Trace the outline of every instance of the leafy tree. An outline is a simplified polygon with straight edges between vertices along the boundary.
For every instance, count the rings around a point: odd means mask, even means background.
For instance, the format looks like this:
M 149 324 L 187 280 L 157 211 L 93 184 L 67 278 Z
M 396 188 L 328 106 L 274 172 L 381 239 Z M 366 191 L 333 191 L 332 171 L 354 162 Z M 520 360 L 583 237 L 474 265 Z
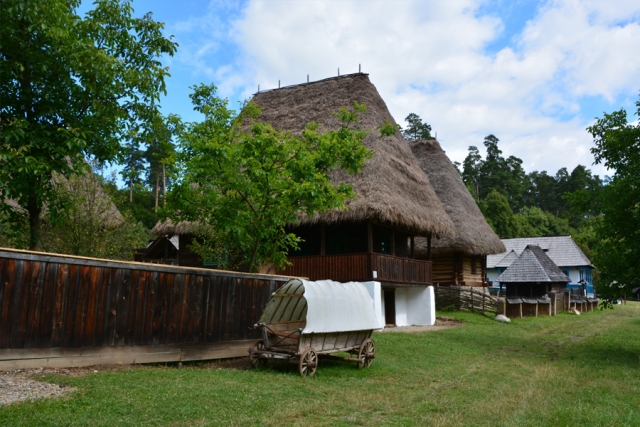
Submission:
M 102 161 L 113 160 L 121 150 L 120 141 L 132 132 L 139 132 L 156 113 L 160 94 L 166 90 L 164 80 L 168 73 L 159 60 L 161 55 L 174 53 L 177 45 L 162 35 L 163 24 L 155 22 L 150 14 L 134 19 L 130 0 L 97 0 L 94 9 L 83 16 L 78 15 L 79 0 L 59 0 L 28 2 L 17 0 L 3 0 L 0 4 L 0 92 L 2 99 L 0 106 L 0 191 L 4 197 L 15 200 L 22 209 L 14 209 L 0 202 L 0 208 L 13 224 L 17 224 L 28 217 L 29 229 L 29 247 L 36 250 L 40 242 L 41 213 L 46 205 L 50 219 L 58 216 L 67 207 L 58 197 L 52 178 L 55 172 L 66 178 L 87 171 L 85 158 L 90 157 Z
M 480 192 L 481 182 L 480 169 L 482 162 L 482 158 L 477 147 L 475 146 L 469 146 L 469 153 L 463 163 L 462 177 L 467 187 L 471 189 L 471 194 L 474 195 L 476 200 L 480 201 Z
M 121 162 L 124 166 L 120 173 L 125 181 L 129 190 L 129 202 L 133 203 L 133 198 L 134 186 L 142 186 L 142 175 L 146 169 L 144 154 L 145 154 L 141 147 L 141 143 L 140 138 L 136 135 L 131 135 L 127 144 L 123 148 L 121 156 L 122 160 Z
M 518 237 L 519 232 L 513 212 L 506 197 L 494 189 L 486 198 L 483 202 L 483 213 L 486 219 L 489 224 L 500 238 L 507 238 Z
M 240 263 L 253 272 L 261 265 L 272 263 L 277 267 L 285 266 L 288 250 L 297 247 L 298 237 L 285 231 L 285 225 L 297 223 L 297 216 L 301 211 L 311 216 L 331 209 L 344 208 L 344 202 L 355 196 L 350 185 L 331 183 L 328 174 L 337 167 L 356 174 L 372 154 L 361 142 L 367 133 L 350 127 L 358 121 L 358 114 L 365 111 L 365 106 L 355 103 L 352 111 L 343 108 L 336 114 L 344 123 L 341 129 L 320 134 L 316 123 L 309 124 L 300 136 L 274 130 L 271 126 L 257 121 L 259 110 L 255 104 L 247 104 L 239 116 L 227 108 L 228 102 L 216 96 L 216 86 L 199 85 L 191 96 L 195 110 L 204 115 L 204 122 L 187 124 L 180 134 L 180 178 L 172 191 L 174 216 L 192 221 L 200 226 L 198 243 L 194 247 L 203 257 L 220 260 L 220 264 Z
M 420 139 L 428 140 L 433 139 L 430 133 L 432 129 L 430 125 L 426 123 L 423 123 L 421 118 L 414 113 L 410 113 L 405 119 L 408 124 L 407 128 L 401 132 L 405 139 L 411 141 L 422 140 Z
M 590 149 L 594 155 L 596 164 L 603 164 L 616 172 L 608 184 L 600 188 L 596 197 L 600 202 L 601 215 L 594 227 L 600 242 L 595 250 L 595 257 L 599 272 L 600 283 L 597 290 L 609 303 L 624 294 L 629 294 L 631 289 L 640 283 L 640 225 L 640 125 L 629 124 L 626 111 L 621 109 L 596 120 L 595 124 L 587 129 L 594 139 L 595 148 Z M 640 117 L 640 101 L 638 101 L 636 114 Z
M 166 203 L 167 185 L 170 185 L 175 173 L 176 152 L 172 139 L 175 132 L 175 127 L 180 119 L 172 115 L 167 118 L 159 116 L 153 122 L 152 132 L 146 135 L 147 145 L 147 149 L 145 153 L 145 159 L 148 164 L 146 179 L 147 186 L 154 189 L 155 193 L 155 197 L 154 212 L 158 211 L 159 203 L 161 196 L 163 201 L 163 207 Z M 162 187 L 162 193 L 159 191 Z

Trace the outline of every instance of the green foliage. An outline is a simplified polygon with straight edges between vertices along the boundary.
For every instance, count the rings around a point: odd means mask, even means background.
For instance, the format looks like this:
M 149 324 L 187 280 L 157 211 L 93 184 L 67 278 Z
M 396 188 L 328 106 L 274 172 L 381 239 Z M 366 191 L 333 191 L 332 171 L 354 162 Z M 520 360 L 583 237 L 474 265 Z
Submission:
M 68 207 L 59 197 L 51 178 L 57 173 L 67 178 L 87 170 L 85 158 L 90 157 L 102 161 L 115 159 L 122 149 L 120 142 L 133 133 L 139 133 L 157 113 L 159 95 L 166 90 L 164 80 L 168 73 L 159 60 L 160 56 L 174 53 L 177 45 L 162 35 L 163 24 L 154 22 L 150 14 L 134 19 L 130 1 L 98 0 L 94 9 L 83 16 L 78 15 L 79 0 L 36 2 L 8 0 L 0 2 L 0 15 L 3 19 L 0 28 L 0 91 L 2 98 L 0 109 L 0 192 L 6 197 L 15 200 L 22 209 L 14 209 L 1 202 L 0 207 L 13 225 L 29 223 L 29 246 L 35 249 L 39 246 L 41 213 L 46 205 L 51 222 Z
M 576 231 L 569 226 L 568 220 L 556 217 L 556 216 L 537 207 L 524 207 L 517 213 L 513 212 L 506 197 L 494 189 L 479 205 L 487 221 L 498 235 L 501 238 L 534 237 L 556 236 L 563 235 L 572 235 Z
M 69 207 L 53 222 L 43 213 L 40 239 L 42 250 L 49 252 L 110 259 L 132 260 L 135 250 L 145 246 L 150 237 L 149 231 L 142 223 L 132 220 L 128 215 L 122 216 L 118 213 L 108 194 L 104 189 L 101 177 L 89 172 L 80 176 L 75 175 L 67 179 L 56 176 L 55 180 L 56 184 L 57 198 L 64 201 Z M 5 246 L 23 249 L 28 248 L 29 237 L 27 223 L 14 228 L 14 224 L 8 222 L 5 217 L 0 216 L 0 238 Z M 18 231 L 10 234 L 10 228 Z
M 174 218 L 187 219 L 200 226 L 198 243 L 193 247 L 205 258 L 228 260 L 231 268 L 241 264 L 253 271 L 263 264 L 274 263 L 278 268 L 286 265 L 286 253 L 300 241 L 296 236 L 285 231 L 285 225 L 296 223 L 298 213 L 304 213 L 310 216 L 333 209 L 345 209 L 344 202 L 354 196 L 351 186 L 343 184 L 333 185 L 327 176 L 330 172 L 339 168 L 354 174 L 361 170 L 365 160 L 373 155 L 361 142 L 367 133 L 352 127 L 366 107 L 355 102 L 352 111 L 342 107 L 336 115 L 343 123 L 341 129 L 320 134 L 316 123 L 309 124 L 300 136 L 278 131 L 256 120 L 260 113 L 256 105 L 248 103 L 239 116 L 227 107 L 227 100 L 217 97 L 215 86 L 199 85 L 191 96 L 195 110 L 205 115 L 203 122 L 186 124 L 179 135 L 181 152 L 179 156 L 180 178 L 172 191 Z
M 608 184 L 589 193 L 585 189 L 575 198 L 587 205 L 598 206 L 601 215 L 595 223 L 595 232 L 600 241 L 594 252 L 601 281 L 596 290 L 610 302 L 625 294 L 629 295 L 632 288 L 640 285 L 640 193 L 640 126 L 628 123 L 626 110 L 619 110 L 598 119 L 594 125 L 587 128 L 593 137 L 595 146 L 592 150 L 597 164 L 603 164 L 616 172 Z M 640 101 L 638 101 L 636 114 L 640 117 Z
M 430 125 L 426 123 L 423 123 L 421 118 L 414 113 L 410 113 L 405 119 L 408 124 L 406 129 L 402 131 L 404 138 L 409 141 L 424 140 L 428 140 L 433 139 L 430 133 L 432 129 Z

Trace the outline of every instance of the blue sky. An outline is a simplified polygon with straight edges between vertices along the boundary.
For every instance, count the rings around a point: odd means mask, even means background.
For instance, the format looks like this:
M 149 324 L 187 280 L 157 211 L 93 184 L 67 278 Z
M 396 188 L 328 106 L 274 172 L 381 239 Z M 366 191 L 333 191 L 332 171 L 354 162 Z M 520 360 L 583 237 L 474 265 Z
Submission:
M 192 1 L 185 2 L 136 0 L 133 4 L 138 16 L 151 10 L 155 19 L 166 23 L 165 31 L 181 45 L 175 57 L 165 59 L 172 75 L 168 82 L 168 94 L 163 100 L 163 112 L 180 114 L 185 120 L 198 120 L 189 103 L 189 85 L 215 82 L 221 95 L 229 98 L 232 106 L 256 92 L 258 85 L 264 89 L 293 84 L 319 79 L 357 71 L 359 63 L 376 86 L 397 122 L 404 126 L 404 119 L 411 111 L 419 115 L 437 131 L 440 142 L 452 160 L 462 162 L 470 145 L 482 146 L 483 137 L 491 133 L 498 137 L 504 154 L 523 158 L 525 171 L 546 170 L 552 174 L 565 165 L 569 170 L 582 163 L 601 175 L 607 172 L 602 166 L 592 165 L 591 138 L 585 129 L 597 115 L 622 108 L 633 114 L 640 89 L 640 0 L 629 1 L 484 1 L 468 0 L 440 1 L 384 0 L 350 1 L 346 0 Z

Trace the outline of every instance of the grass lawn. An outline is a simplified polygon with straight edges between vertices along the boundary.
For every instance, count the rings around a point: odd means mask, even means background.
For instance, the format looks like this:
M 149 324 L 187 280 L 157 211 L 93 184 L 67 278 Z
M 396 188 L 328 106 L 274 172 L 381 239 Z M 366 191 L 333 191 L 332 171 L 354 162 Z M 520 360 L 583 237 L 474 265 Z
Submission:
M 396 333 L 374 334 L 378 355 L 371 368 L 359 371 L 351 364 L 322 361 L 314 378 L 301 378 L 295 365 L 274 365 L 264 370 L 205 369 L 197 365 L 184 366 L 180 369 L 155 366 L 123 371 L 91 374 L 82 377 L 46 376 L 46 381 L 77 387 L 76 391 L 60 399 L 49 399 L 0 407 L 0 426 L 161 425 L 177 426 L 258 425 L 350 426 L 356 425 L 445 426 L 613 426 L 640 425 L 640 303 L 629 303 L 611 310 L 575 316 L 564 314 L 552 317 L 522 319 L 505 325 L 471 313 L 440 313 L 465 321 L 462 327 L 423 333 Z

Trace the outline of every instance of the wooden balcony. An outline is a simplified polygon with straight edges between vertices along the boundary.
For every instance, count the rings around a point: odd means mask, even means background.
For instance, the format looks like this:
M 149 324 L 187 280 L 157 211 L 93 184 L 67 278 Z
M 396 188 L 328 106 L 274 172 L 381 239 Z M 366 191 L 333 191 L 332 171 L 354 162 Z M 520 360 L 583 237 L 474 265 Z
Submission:
M 313 281 L 327 279 L 341 282 L 354 281 L 376 281 L 409 285 L 423 285 L 432 284 L 432 262 L 374 253 L 362 253 L 361 254 L 329 255 L 292 257 L 288 260 L 293 264 L 277 273 L 290 276 L 306 277 Z M 374 270 L 378 274 L 374 279 Z

